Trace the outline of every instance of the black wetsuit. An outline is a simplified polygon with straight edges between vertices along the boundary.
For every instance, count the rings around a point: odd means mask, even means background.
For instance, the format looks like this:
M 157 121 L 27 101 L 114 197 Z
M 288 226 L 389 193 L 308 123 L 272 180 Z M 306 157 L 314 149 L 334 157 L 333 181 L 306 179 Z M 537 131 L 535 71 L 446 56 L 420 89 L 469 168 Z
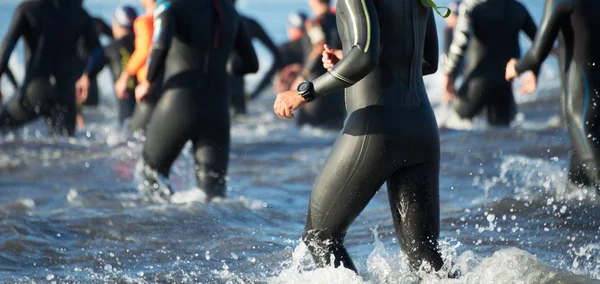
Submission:
M 522 4 L 513 0 L 464 0 L 460 7 L 460 16 L 454 34 L 454 38 L 445 65 L 445 72 L 455 79 L 460 71 L 460 63 L 468 46 L 468 51 L 466 75 L 463 83 L 457 92 L 457 97 L 452 104 L 455 111 L 463 118 L 472 118 L 485 109 L 487 113 L 488 122 L 492 125 L 509 125 L 516 114 L 516 107 L 511 84 L 505 80 L 505 72 L 506 62 L 513 58 L 520 58 L 519 33 L 522 29 L 533 41 L 537 29 L 529 13 Z
M 344 106 L 344 93 L 340 90 L 310 104 L 299 110 L 296 121 L 298 125 L 308 124 L 309 125 L 337 129 L 342 128 L 346 113 Z M 308 73 L 307 80 L 312 80 L 328 72 L 322 65 L 322 56 L 318 56 L 314 58 L 307 58 L 313 48 L 310 38 L 307 31 L 300 40 L 303 47 L 303 53 L 305 57 L 305 61 L 303 67 Z M 341 48 L 341 44 L 340 37 L 336 23 L 336 17 L 333 13 L 329 12 L 322 18 L 317 21 L 319 21 L 325 35 L 325 40 L 326 44 L 335 49 Z
M 55 133 L 66 135 L 73 135 L 75 131 L 75 123 L 76 109 L 74 84 L 81 73 L 71 67 L 77 64 L 76 48 L 78 40 L 84 36 L 86 49 L 93 55 L 97 55 L 101 50 L 96 30 L 90 17 L 81 6 L 81 0 L 35 0 L 21 3 L 15 10 L 11 25 L 3 42 L 0 51 L 0 75 L 6 70 L 9 58 L 19 38 L 23 36 L 25 45 L 26 71 L 25 80 L 21 89 L 6 106 L 0 116 L 2 127 L 14 128 L 24 124 L 42 115 L 48 117 L 47 122 L 52 125 Z
M 453 39 L 454 28 L 446 27 L 443 32 L 443 39 L 444 37 L 443 46 L 443 52 L 441 56 L 440 60 L 442 63 L 442 65 L 444 65 L 448 56 Z M 456 75 L 457 77 L 462 75 L 464 68 L 464 57 L 463 60 L 459 63 L 458 72 Z
M 151 181 L 156 172 L 164 177 L 168 176 L 171 166 L 187 141 L 192 140 L 195 162 L 195 170 L 199 188 L 205 191 L 209 199 L 213 197 L 225 195 L 230 139 L 229 99 L 225 94 L 227 78 L 226 64 L 233 48 L 237 50 L 241 60 L 233 60 L 231 67 L 232 74 L 240 75 L 258 71 L 258 61 L 250 40 L 239 23 L 239 17 L 230 0 L 192 1 L 180 0 L 158 2 L 155 14 L 155 26 L 153 43 L 148 65 L 148 80 L 153 84 L 158 78 L 158 72 L 164 68 L 164 92 L 157 105 L 148 126 L 146 140 L 142 155 L 147 166 L 152 170 L 152 174 L 146 173 L 146 178 Z
M 593 185 L 600 191 L 600 109 L 596 106 L 600 101 L 598 90 L 600 86 L 600 57 L 600 21 L 594 18 L 600 14 L 600 3 L 595 0 L 547 0 L 543 19 L 538 33 L 531 48 L 521 60 L 516 65 L 517 72 L 522 73 L 528 70 L 538 70 L 551 49 L 556 38 L 561 32 L 561 40 L 559 40 L 559 58 L 563 87 L 562 102 L 573 147 L 570 169 L 570 180 L 576 184 Z
M 346 102 L 348 117 L 341 133 L 337 139 L 322 171 L 314 184 L 309 207 L 304 239 L 318 266 L 329 265 L 333 256 L 335 266 L 342 264 L 349 269 L 356 269 L 342 243 L 348 228 L 384 183 L 387 182 L 391 211 L 401 247 L 408 257 L 412 265 L 417 266 L 423 261 L 431 263 L 436 270 L 444 264 L 439 253 L 437 241 L 440 227 L 439 188 L 439 172 L 440 150 L 437 122 L 426 92 L 423 76 L 437 71 L 438 61 L 438 47 L 437 34 L 432 9 L 423 7 L 419 0 L 385 1 L 346 0 L 337 2 L 337 12 L 339 33 L 343 43 L 344 58 L 328 72 L 313 81 L 317 102 L 322 95 L 346 88 Z
M 130 57 L 134 50 L 134 42 L 135 36 L 133 32 L 119 39 L 112 42 L 104 48 L 104 51 L 100 60 L 90 62 L 86 68 L 86 72 L 92 81 L 105 65 L 108 64 L 114 80 L 116 81 L 125 68 L 126 65 Z M 135 88 L 138 82 L 136 78 L 132 76 L 129 80 L 127 87 L 127 91 L 129 95 L 127 99 L 118 99 L 118 107 L 119 123 L 122 124 L 125 120 L 131 116 L 136 105 L 135 96 Z
M 246 16 L 240 15 L 241 19 L 241 23 L 251 39 L 258 39 L 271 53 L 274 60 L 270 69 L 265 73 L 254 91 L 249 94 L 249 98 L 257 98 L 263 90 L 270 84 L 272 79 L 280 65 L 280 58 L 279 51 L 276 46 L 264 30 L 260 24 L 253 19 Z M 230 86 L 231 106 L 234 114 L 246 114 L 246 108 L 245 83 L 243 76 L 231 76 L 230 81 Z M 238 56 L 234 50 L 232 57 Z

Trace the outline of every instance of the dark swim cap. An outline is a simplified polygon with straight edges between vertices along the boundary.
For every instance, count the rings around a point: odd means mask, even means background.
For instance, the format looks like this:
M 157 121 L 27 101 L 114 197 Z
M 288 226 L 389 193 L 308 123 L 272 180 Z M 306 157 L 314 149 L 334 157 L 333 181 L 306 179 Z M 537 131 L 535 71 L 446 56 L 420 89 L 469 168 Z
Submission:
M 127 28 L 132 28 L 134 20 L 137 18 L 137 13 L 134 8 L 128 5 L 120 5 L 115 9 L 114 18 L 118 24 L 122 27 Z
M 290 25 L 298 29 L 304 29 L 305 27 L 305 22 L 307 18 L 306 14 L 305 14 L 301 12 L 293 12 L 288 15 L 288 20 Z

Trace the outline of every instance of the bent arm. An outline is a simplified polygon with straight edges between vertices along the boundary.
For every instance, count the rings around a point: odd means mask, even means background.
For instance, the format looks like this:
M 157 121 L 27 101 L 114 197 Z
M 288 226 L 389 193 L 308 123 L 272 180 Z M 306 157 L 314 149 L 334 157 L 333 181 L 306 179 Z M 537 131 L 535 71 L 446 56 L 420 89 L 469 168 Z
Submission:
M 25 3 L 23 3 L 17 7 L 13 15 L 12 21 L 10 26 L 0 48 L 0 75 L 2 75 L 7 69 L 10 57 L 19 39 L 24 32 L 25 27 L 26 29 L 25 7 Z
M 244 74 L 253 73 L 257 72 L 259 66 L 257 57 L 249 36 L 240 22 L 236 36 L 234 47 L 239 57 L 231 61 L 231 74 L 239 76 Z
M 453 40 L 450 46 L 449 52 L 446 59 L 444 68 L 445 74 L 449 75 L 450 77 L 455 78 L 460 70 L 459 66 L 463 59 L 472 33 L 471 18 L 471 12 L 474 4 L 468 1 L 465 1 L 460 5 L 459 10 L 460 17 L 459 18 L 453 34 Z
M 170 2 L 163 2 L 156 10 L 157 12 L 154 16 L 154 32 L 152 44 L 152 49 L 149 57 L 147 61 L 147 80 L 152 83 L 158 79 L 161 71 L 164 67 L 164 63 L 175 31 L 175 25 L 176 25 L 173 13 L 169 8 L 170 6 Z
M 134 22 L 135 44 L 135 49 L 130 58 L 127 64 L 126 69 L 127 73 L 131 76 L 135 76 L 138 72 L 146 63 L 148 56 L 150 52 L 150 46 L 152 38 L 153 29 L 150 22 L 143 18 L 139 18 Z
M 354 38 L 354 44 L 344 57 L 331 69 L 326 73 L 320 76 L 313 81 L 315 96 L 319 97 L 351 86 L 365 77 L 375 68 L 379 60 L 379 45 L 380 41 L 378 16 L 372 1 L 348 0 L 343 5 L 349 5 L 347 11 L 353 11 L 353 15 L 345 14 L 347 15 L 339 14 L 337 16 L 348 17 L 347 22 L 354 26 L 352 30 L 357 31 L 352 35 Z
M 251 93 L 251 97 L 254 97 L 267 87 L 271 81 L 277 70 L 281 68 L 281 56 L 277 47 L 259 24 L 255 22 L 256 27 L 255 29 L 257 33 L 256 36 L 262 44 L 266 46 L 272 54 L 273 60 L 271 67 L 264 75 L 260 81 L 254 92 Z
M 527 53 L 517 63 L 515 67 L 516 71 L 520 74 L 526 71 L 531 70 L 535 72 L 539 69 L 542 63 L 551 50 L 560 28 L 560 24 L 569 14 L 572 8 L 571 1 L 551 0 L 546 1 L 544 16 L 539 30 L 536 35 L 531 47 Z
M 439 49 L 437 31 L 433 11 L 431 8 L 428 18 L 425 41 L 424 43 L 423 64 L 423 75 L 428 75 L 433 74 L 437 71 L 438 67 L 439 55 Z

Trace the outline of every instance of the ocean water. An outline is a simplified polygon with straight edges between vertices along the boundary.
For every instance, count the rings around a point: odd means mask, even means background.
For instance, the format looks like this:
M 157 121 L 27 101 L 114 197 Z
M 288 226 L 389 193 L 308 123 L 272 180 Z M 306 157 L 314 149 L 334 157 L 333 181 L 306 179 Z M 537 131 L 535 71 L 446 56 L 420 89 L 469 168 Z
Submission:
M 296 128 L 293 122 L 278 119 L 272 112 L 273 92 L 267 92 L 257 101 L 250 103 L 248 116 L 233 123 L 228 198 L 218 203 L 204 204 L 202 194 L 195 186 L 190 145 L 184 148 L 172 171 L 172 181 L 178 191 L 171 204 L 150 202 L 138 195 L 134 173 L 144 139 L 123 136 L 118 132 L 110 77 L 105 70 L 101 74 L 101 106 L 85 111 L 88 126 L 73 138 L 50 138 L 41 121 L 0 139 L 0 283 L 394 283 L 600 283 L 600 201 L 592 189 L 567 187 L 566 177 L 570 152 L 570 139 L 561 125 L 556 60 L 551 58 L 545 63 L 538 92 L 528 96 L 517 95 L 520 116 L 510 129 L 491 128 L 481 118 L 469 123 L 455 118 L 440 102 L 440 73 L 425 78 L 441 129 L 441 246 L 448 263 L 440 275 L 410 271 L 396 239 L 384 186 L 349 230 L 346 244 L 359 270 L 359 276 L 344 269 L 315 269 L 306 248 L 300 241 L 312 184 L 325 160 L 337 133 L 310 127 Z M 278 43 L 284 42 L 287 12 L 307 9 L 305 0 L 239 0 L 240 11 L 258 20 Z M 84 0 L 91 13 L 109 19 L 111 11 L 120 0 Z M 0 4 L 0 35 L 4 34 L 18 1 L 2 0 Z M 524 2 L 538 23 L 542 15 L 543 0 L 529 0 Z M 13 55 L 10 64 L 19 79 L 23 76 L 22 58 Z M 262 73 L 272 59 L 258 43 Z M 459 279 L 448 279 L 443 276 L 455 268 L 463 272 Z M 9 97 L 12 89 L 3 78 L 0 89 Z M 249 76 L 249 88 L 255 83 L 257 75 Z M 436 16 L 439 30 L 443 28 L 443 20 Z M 530 42 L 523 36 L 522 47 L 527 48 Z

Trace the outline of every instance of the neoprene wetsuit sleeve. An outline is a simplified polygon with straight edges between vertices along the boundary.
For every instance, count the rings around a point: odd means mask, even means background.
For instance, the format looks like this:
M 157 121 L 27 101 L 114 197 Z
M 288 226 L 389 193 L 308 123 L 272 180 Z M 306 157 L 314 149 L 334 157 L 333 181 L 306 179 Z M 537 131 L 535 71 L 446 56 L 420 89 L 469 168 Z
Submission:
M 151 17 L 150 19 L 148 14 L 137 18 L 134 22 L 135 48 L 126 66 L 126 70 L 130 76 L 136 76 L 138 72 L 147 62 L 150 50 L 150 46 L 152 41 L 153 33 L 153 21 Z
M 85 44 L 86 49 L 91 55 L 86 66 L 85 72 L 89 71 L 93 69 L 97 68 L 101 69 L 104 64 L 104 52 L 99 40 L 95 22 L 90 16 L 86 14 L 88 18 L 85 24 L 83 36 Z
M 281 63 L 281 57 L 278 49 L 271 39 L 269 37 L 261 26 L 254 20 L 250 20 L 251 24 L 255 25 L 256 37 L 268 48 L 271 53 L 273 57 L 273 62 L 271 68 L 266 72 L 256 88 L 251 94 L 250 97 L 253 98 L 258 96 L 258 94 L 268 86 L 272 78 L 280 67 Z
M 372 1 L 356 0 L 346 0 L 344 5 L 349 5 L 348 11 L 352 11 L 352 14 L 337 14 L 338 17 L 345 17 L 345 21 L 350 25 L 351 38 L 354 37 L 354 43 L 352 47 L 336 65 L 326 73 L 320 76 L 313 81 L 314 90 L 316 98 L 349 87 L 362 79 L 370 73 L 377 65 L 379 61 L 379 55 L 380 35 L 379 22 L 375 6 Z
M 229 69 L 231 74 L 238 76 L 244 75 L 250 73 L 254 73 L 258 71 L 258 60 L 254 49 L 252 45 L 251 40 L 248 34 L 245 30 L 242 24 L 240 22 L 234 43 L 234 47 L 240 57 L 230 61 L 230 65 Z
M 154 33 L 152 39 L 152 48 L 147 61 L 147 80 L 152 83 L 159 78 L 160 73 L 164 67 L 164 63 L 175 31 L 175 27 L 176 23 L 172 12 L 170 9 L 171 2 L 163 2 L 158 6 L 156 8 L 154 16 Z
M 24 11 L 26 6 L 27 2 L 19 4 L 15 10 L 13 15 L 11 24 L 8 30 L 0 48 L 0 75 L 2 75 L 7 69 L 10 57 L 19 39 L 24 32 L 27 25 Z
M 444 68 L 445 68 L 444 73 L 455 79 L 459 71 L 459 66 L 462 61 L 472 33 L 471 16 L 472 6 L 475 5 L 472 1 L 465 0 L 459 7 L 459 14 L 458 21 L 453 34 L 453 40 L 448 54 L 446 60 Z
M 107 57 L 105 54 L 104 50 L 100 50 L 103 51 L 99 54 L 95 54 L 95 51 L 94 53 L 88 62 L 84 71 L 84 74 L 88 74 L 86 75 L 91 78 L 95 78 L 97 75 L 103 68 L 107 62 Z
M 439 55 L 439 46 L 438 41 L 437 30 L 434 17 L 433 11 L 431 8 L 429 15 L 424 45 L 423 61 L 423 65 L 422 70 L 423 75 L 428 75 L 433 74 L 437 71 L 438 67 Z
M 546 2 L 544 14 L 539 31 L 538 31 L 530 49 L 517 63 L 515 67 L 516 71 L 520 74 L 528 70 L 539 70 L 540 67 L 543 61 L 549 53 L 559 32 L 561 21 L 570 14 L 572 7 L 571 1 L 551 0 L 547 0 Z

